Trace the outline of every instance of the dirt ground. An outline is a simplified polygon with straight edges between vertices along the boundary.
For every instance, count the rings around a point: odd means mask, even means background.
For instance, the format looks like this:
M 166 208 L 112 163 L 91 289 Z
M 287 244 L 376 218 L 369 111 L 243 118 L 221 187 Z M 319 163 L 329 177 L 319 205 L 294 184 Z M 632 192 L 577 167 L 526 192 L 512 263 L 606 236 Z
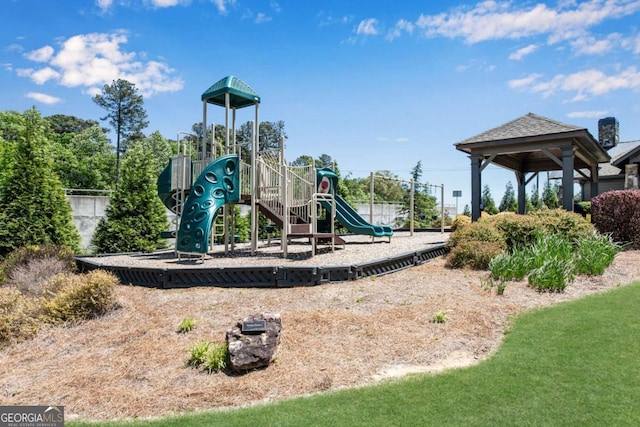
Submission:
M 237 289 L 203 288 L 164 290 L 119 285 L 117 293 L 121 308 L 107 316 L 77 325 L 43 331 L 33 340 L 0 351 L 0 405 L 64 405 L 67 419 L 111 419 L 158 416 L 182 412 L 251 404 L 330 390 L 364 385 L 412 372 L 431 372 L 470 365 L 487 358 L 497 349 L 513 314 L 625 285 L 640 278 L 640 250 L 620 253 L 602 277 L 578 277 L 562 294 L 540 294 L 526 286 L 526 282 L 509 283 L 501 297 L 484 285 L 485 272 L 446 269 L 444 259 L 438 258 L 420 266 L 380 277 L 314 287 L 277 289 Z M 243 317 L 258 312 L 276 312 L 282 314 L 283 334 L 276 362 L 268 368 L 237 376 L 221 372 L 209 375 L 187 366 L 188 350 L 197 341 L 223 342 L 226 330 Z M 191 316 L 197 319 L 196 327 L 191 333 L 181 334 L 175 332 L 181 320 Z M 433 316 L 443 310 L 448 321 L 440 324 L 432 322 Z

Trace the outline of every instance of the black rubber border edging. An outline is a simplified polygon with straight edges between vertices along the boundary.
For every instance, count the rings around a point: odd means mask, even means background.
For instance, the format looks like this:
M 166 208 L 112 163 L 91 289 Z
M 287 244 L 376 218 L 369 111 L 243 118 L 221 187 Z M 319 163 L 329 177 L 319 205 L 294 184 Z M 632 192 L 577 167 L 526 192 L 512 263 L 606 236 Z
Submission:
M 97 269 L 108 271 L 117 276 L 121 283 L 147 287 L 167 289 L 205 286 L 226 287 L 264 287 L 275 288 L 279 287 L 312 286 L 328 283 L 362 279 L 367 277 L 384 275 L 422 264 L 434 258 L 444 255 L 449 251 L 444 242 L 430 247 L 364 263 L 351 265 L 292 267 L 279 266 L 252 267 L 174 268 L 176 269 L 145 267 L 111 266 L 98 262 L 99 257 L 89 258 L 76 256 L 76 263 L 81 273 Z

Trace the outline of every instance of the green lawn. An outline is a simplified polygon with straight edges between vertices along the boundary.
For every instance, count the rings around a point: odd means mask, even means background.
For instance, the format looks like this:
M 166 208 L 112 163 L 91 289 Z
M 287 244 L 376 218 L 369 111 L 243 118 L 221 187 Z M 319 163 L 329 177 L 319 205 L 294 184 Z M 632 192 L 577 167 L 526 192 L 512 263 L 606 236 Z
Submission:
M 237 410 L 220 411 L 153 421 L 137 421 L 126 425 L 168 426 L 447 426 L 640 426 L 640 281 L 628 286 L 518 316 L 499 351 L 488 360 L 476 366 L 433 376 L 416 375 L 375 386 L 330 393 Z M 83 425 L 69 421 L 68 425 Z

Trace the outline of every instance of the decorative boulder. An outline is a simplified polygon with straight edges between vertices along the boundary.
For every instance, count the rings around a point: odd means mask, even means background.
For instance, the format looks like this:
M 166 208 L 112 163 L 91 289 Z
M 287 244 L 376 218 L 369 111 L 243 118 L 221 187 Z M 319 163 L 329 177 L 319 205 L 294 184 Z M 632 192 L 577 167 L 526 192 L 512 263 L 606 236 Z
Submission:
M 228 347 L 230 367 L 233 371 L 240 372 L 268 366 L 275 358 L 280 340 L 282 325 L 280 314 L 265 313 L 248 316 L 227 331 L 226 336 Z

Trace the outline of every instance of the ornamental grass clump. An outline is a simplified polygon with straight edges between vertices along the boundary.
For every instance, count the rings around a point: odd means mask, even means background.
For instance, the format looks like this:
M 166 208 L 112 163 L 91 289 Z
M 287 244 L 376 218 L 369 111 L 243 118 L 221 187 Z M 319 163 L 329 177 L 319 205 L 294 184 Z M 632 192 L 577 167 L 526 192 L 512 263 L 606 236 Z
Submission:
M 541 266 L 533 270 L 528 276 L 528 285 L 541 292 L 562 292 L 566 287 L 567 283 L 573 280 L 575 276 L 575 269 L 571 259 L 564 259 L 561 257 L 553 257 L 543 262 Z
M 177 329 L 178 334 L 179 333 L 186 333 L 191 331 L 195 328 L 196 324 L 196 319 L 192 317 L 187 317 L 183 319 L 182 320 Z
M 516 280 L 516 281 L 524 279 L 531 270 L 530 250 L 524 249 L 518 249 L 511 253 L 502 253 L 491 259 L 489 266 L 491 277 L 495 279 L 510 281 Z
M 203 370 L 209 374 L 225 369 L 228 365 L 229 355 L 227 343 L 213 344 L 208 341 L 201 341 L 194 344 L 189 350 L 189 357 L 186 364 Z
M 576 270 L 578 274 L 593 275 L 602 275 L 607 267 L 612 263 L 615 257 L 622 249 L 620 245 L 614 242 L 610 235 L 605 235 L 594 233 L 590 236 L 579 240 L 578 253 L 575 264 Z

